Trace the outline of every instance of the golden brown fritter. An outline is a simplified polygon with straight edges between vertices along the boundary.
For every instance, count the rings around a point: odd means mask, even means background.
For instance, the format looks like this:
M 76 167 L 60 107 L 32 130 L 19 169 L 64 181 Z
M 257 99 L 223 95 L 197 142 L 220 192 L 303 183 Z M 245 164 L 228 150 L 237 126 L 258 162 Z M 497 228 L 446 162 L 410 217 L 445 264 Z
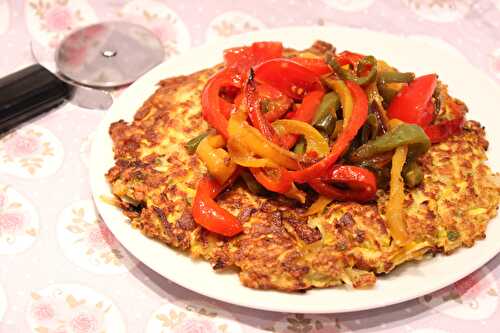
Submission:
M 405 217 L 411 241 L 405 248 L 394 247 L 387 231 L 384 217 L 387 194 L 380 190 L 375 204 L 332 203 L 323 213 L 308 219 L 302 216 L 304 209 L 288 199 L 275 196 L 268 198 L 250 194 L 243 185 L 238 183 L 218 197 L 218 203 L 238 217 L 244 224 L 244 234 L 229 239 L 210 233 L 197 225 L 191 215 L 190 208 L 198 181 L 207 171 L 196 155 L 189 155 L 184 146 L 187 141 L 209 128 L 201 116 L 200 93 L 209 76 L 215 72 L 214 68 L 183 76 L 161 81 L 155 94 L 148 99 L 136 114 L 133 123 L 117 122 L 110 127 L 110 134 L 113 140 L 116 164 L 106 175 L 124 212 L 131 220 L 134 227 L 139 229 L 147 236 L 190 253 L 192 257 L 210 261 L 215 269 L 236 268 L 243 284 L 249 287 L 290 291 L 348 283 L 356 287 L 366 287 L 374 284 L 378 273 L 388 272 L 405 261 L 422 259 L 425 253 L 450 252 L 461 246 L 471 247 L 476 240 L 484 238 L 488 221 L 495 216 L 500 198 L 500 190 L 491 171 L 485 164 L 487 144 L 484 131 L 477 122 L 468 121 L 463 133 L 431 147 L 421 160 L 425 176 L 422 184 L 406 193 Z M 318 43 L 308 52 L 321 53 L 331 46 L 325 43 Z

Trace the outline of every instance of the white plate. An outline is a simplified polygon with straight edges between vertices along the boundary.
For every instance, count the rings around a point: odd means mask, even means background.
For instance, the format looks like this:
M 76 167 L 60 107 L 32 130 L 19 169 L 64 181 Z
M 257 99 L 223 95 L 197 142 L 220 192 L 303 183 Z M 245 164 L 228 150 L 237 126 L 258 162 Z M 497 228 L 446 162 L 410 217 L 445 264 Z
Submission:
M 404 70 L 414 71 L 419 74 L 435 72 L 449 85 L 450 92 L 464 100 L 470 108 L 469 117 L 478 120 L 487 127 L 491 145 L 488 154 L 492 168 L 500 171 L 500 131 L 495 131 L 500 95 L 499 87 L 483 74 L 474 68 L 454 50 L 428 39 L 395 36 L 376 32 L 338 27 L 306 27 L 262 31 L 234 37 L 197 48 L 158 66 L 139 79 L 121 95 L 100 125 L 92 145 L 91 160 L 91 180 L 94 199 L 102 217 L 113 233 L 126 248 L 140 260 L 158 273 L 184 287 L 204 295 L 231 303 L 252 308 L 285 312 L 306 313 L 335 313 L 369 309 L 406 301 L 426 294 L 446 286 L 464 277 L 489 261 L 500 251 L 500 224 L 497 217 L 488 227 L 486 240 L 479 241 L 472 249 L 462 249 L 450 256 L 440 255 L 433 259 L 404 265 L 388 275 L 379 278 L 375 287 L 367 290 L 353 290 L 346 288 L 315 289 L 303 294 L 253 290 L 242 286 L 236 274 L 216 274 L 207 262 L 193 261 L 188 257 L 144 236 L 137 230 L 132 229 L 119 209 L 100 201 L 101 196 L 112 196 L 104 175 L 113 164 L 112 143 L 108 134 L 109 124 L 120 119 L 130 121 L 138 108 L 154 92 L 156 83 L 162 79 L 182 74 L 188 74 L 221 62 L 223 49 L 260 40 L 281 40 L 285 46 L 299 49 L 306 48 L 318 39 L 332 42 L 339 50 L 348 49 L 375 55 Z

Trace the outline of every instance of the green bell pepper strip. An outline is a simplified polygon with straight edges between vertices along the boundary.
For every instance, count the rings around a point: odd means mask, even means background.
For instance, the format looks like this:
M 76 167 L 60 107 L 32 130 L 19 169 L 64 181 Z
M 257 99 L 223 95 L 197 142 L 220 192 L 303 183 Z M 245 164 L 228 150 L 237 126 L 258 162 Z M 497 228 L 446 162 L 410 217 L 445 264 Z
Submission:
M 198 146 L 203 139 L 208 136 L 209 132 L 205 132 L 191 139 L 185 144 L 185 148 L 187 149 L 189 154 L 194 154 Z
M 312 123 L 314 127 L 319 121 L 325 118 L 329 114 L 336 115 L 336 111 L 340 105 L 339 97 L 336 92 L 332 91 L 323 96 L 322 100 L 314 117 Z
M 352 81 L 359 85 L 365 85 L 371 82 L 376 79 L 377 71 L 377 63 L 375 57 L 371 56 L 366 56 L 361 59 L 358 63 L 356 74 L 344 68 L 329 54 L 327 56 L 325 61 L 329 64 L 337 75 L 344 80 Z M 365 76 L 360 76 L 361 74 L 368 67 L 370 67 L 369 71 Z
M 403 170 L 403 175 L 405 182 L 408 187 L 412 188 L 418 185 L 422 182 L 423 178 L 423 172 L 421 168 L 418 163 L 414 160 L 412 161 L 407 161 L 407 163 L 404 169 Z
M 257 181 L 253 176 L 251 173 L 246 170 L 241 173 L 241 176 L 249 191 L 254 194 L 261 194 L 267 191 L 266 190 L 260 183 L 257 182 Z
M 306 152 L 306 141 L 302 135 L 299 140 L 297 142 L 293 150 L 295 154 L 302 155 Z
M 409 83 L 415 79 L 415 74 L 410 72 L 401 72 L 385 71 L 379 73 L 377 80 L 377 87 L 380 94 L 383 98 L 384 102 L 389 105 L 393 98 L 397 95 L 398 91 L 387 86 L 386 83 Z
M 313 119 L 312 123 L 314 127 L 320 131 L 325 137 L 329 137 L 333 131 L 335 127 L 336 117 L 337 119 L 336 112 L 340 105 L 340 101 L 339 97 L 336 92 L 332 91 L 325 95 L 324 96 Z
M 365 143 L 369 140 L 374 140 L 377 136 L 379 130 L 379 126 L 377 118 L 375 114 L 373 113 L 369 113 L 367 120 L 361 131 L 361 143 Z
M 398 91 L 394 89 L 390 88 L 385 85 L 381 84 L 378 84 L 377 86 L 380 96 L 382 96 L 385 107 L 386 106 L 390 105 L 390 104 L 393 99 L 398 93 Z
M 328 113 L 315 124 L 314 127 L 324 136 L 329 139 L 330 136 L 333 132 L 335 128 L 336 124 L 336 117 L 331 114 L 332 113 Z
M 393 150 L 399 146 L 408 145 L 409 149 L 408 160 L 412 160 L 417 157 L 425 153 L 432 144 L 422 128 L 417 125 L 411 124 L 401 124 L 383 135 L 376 138 L 375 140 L 371 140 L 357 149 L 351 154 L 350 159 L 355 162 L 359 162 L 388 151 Z
M 415 74 L 410 72 L 383 71 L 385 72 L 379 72 L 378 80 L 381 84 L 392 83 L 409 83 L 415 79 Z

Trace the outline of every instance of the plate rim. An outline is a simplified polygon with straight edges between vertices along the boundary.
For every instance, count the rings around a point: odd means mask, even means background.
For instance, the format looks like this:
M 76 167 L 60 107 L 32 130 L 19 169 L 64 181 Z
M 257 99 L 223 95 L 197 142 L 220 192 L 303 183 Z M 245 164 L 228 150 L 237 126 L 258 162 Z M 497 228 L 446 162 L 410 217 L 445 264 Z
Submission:
M 270 38 L 264 36 L 281 35 L 286 36 L 298 33 L 308 33 L 314 36 L 324 36 L 328 33 L 362 34 L 371 34 L 388 39 L 406 40 L 407 36 L 397 35 L 363 29 L 334 26 L 324 27 L 291 27 L 263 30 L 230 37 L 209 42 L 170 59 L 152 69 L 127 88 L 115 102 L 97 128 L 91 148 L 90 171 L 92 194 L 94 201 L 103 220 L 119 241 L 128 251 L 152 270 L 180 286 L 202 295 L 228 303 L 255 309 L 268 311 L 304 313 L 311 314 L 352 312 L 384 307 L 417 298 L 443 288 L 465 277 L 483 266 L 497 255 L 500 251 L 500 242 L 492 249 L 476 258 L 467 269 L 454 274 L 452 278 L 439 279 L 431 288 L 427 288 L 425 292 L 417 288 L 412 290 L 403 296 L 395 296 L 372 305 L 364 304 L 358 304 L 342 307 L 327 305 L 323 305 L 312 307 L 299 305 L 304 298 L 313 293 L 323 292 L 327 295 L 347 288 L 337 287 L 325 289 L 316 289 L 305 294 L 290 294 L 277 291 L 266 291 L 250 289 L 240 284 L 241 288 L 252 291 L 243 294 L 273 294 L 288 295 L 282 299 L 289 299 L 291 303 L 283 303 L 278 307 L 272 302 L 265 302 L 258 304 L 251 300 L 218 294 L 213 290 L 204 285 L 191 285 L 172 274 L 167 276 L 152 257 L 148 257 L 143 250 L 138 251 L 136 246 L 131 244 L 123 233 L 123 228 L 118 227 L 117 223 L 126 224 L 122 222 L 114 222 L 110 209 L 119 210 L 106 204 L 101 199 L 102 182 L 106 182 L 101 169 L 97 167 L 100 163 L 101 157 L 99 153 L 102 149 L 99 139 L 104 133 L 108 133 L 108 128 L 111 120 L 116 121 L 120 106 L 127 99 L 133 99 L 132 95 L 137 89 L 148 85 L 151 91 L 148 96 L 156 89 L 157 81 L 152 83 L 151 79 L 159 75 L 160 71 L 166 70 L 168 66 L 180 61 L 179 58 L 188 55 L 199 54 L 204 51 L 220 51 L 222 47 L 241 44 L 245 41 Z M 495 92 L 500 93 L 499 87 L 491 78 L 462 58 L 448 51 L 448 55 L 462 66 L 466 66 L 467 70 L 488 83 Z M 489 234 L 486 240 L 477 241 L 473 248 L 456 250 L 451 257 L 456 256 L 460 253 L 478 248 L 492 245 L 492 231 L 488 230 Z M 195 262 L 187 255 L 180 254 L 178 250 L 173 249 L 161 243 L 162 247 L 172 252 L 174 257 L 180 255 L 194 264 Z M 143 244 L 150 242 L 160 243 L 146 237 L 140 232 L 127 225 L 125 226 L 145 240 Z M 414 266 L 422 264 L 418 263 L 407 263 L 397 270 L 408 269 L 408 265 Z M 498 216 L 488 222 L 488 229 L 491 229 L 491 224 L 495 222 L 500 223 Z M 378 289 L 381 282 L 379 277 L 373 290 Z M 352 290 L 348 293 L 359 293 L 364 291 Z M 487 159 L 492 160 L 491 151 Z M 168 73 L 164 77 L 174 76 Z M 210 269 L 210 265 L 204 262 Z M 285 47 L 288 42 L 284 41 Z

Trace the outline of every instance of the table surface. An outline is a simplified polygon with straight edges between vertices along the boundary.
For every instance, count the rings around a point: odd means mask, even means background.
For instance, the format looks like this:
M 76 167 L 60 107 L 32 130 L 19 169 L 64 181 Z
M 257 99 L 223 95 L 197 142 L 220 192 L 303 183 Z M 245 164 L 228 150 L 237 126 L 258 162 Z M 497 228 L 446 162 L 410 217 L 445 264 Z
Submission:
M 70 103 L 0 138 L 0 332 L 77 332 L 174 332 L 178 333 L 247 332 L 416 332 L 420 333 L 469 332 L 476 328 L 482 332 L 497 332 L 500 325 L 500 255 L 465 279 L 440 291 L 413 301 L 375 310 L 335 315 L 310 315 L 275 313 L 247 309 L 211 300 L 175 285 L 153 272 L 130 255 L 117 241 L 96 215 L 91 198 L 88 175 L 89 148 L 94 130 L 104 115 L 104 111 L 80 109 Z M 407 35 L 439 38 L 431 41 L 462 54 L 473 64 L 500 82 L 500 0 L 408 0 L 240 1 L 68 0 L 0 0 L 0 77 L 34 62 L 29 46 L 31 40 L 35 49 L 50 53 L 68 31 L 94 22 L 118 19 L 144 24 L 164 42 L 167 58 L 209 40 L 252 30 L 284 26 L 336 24 Z

